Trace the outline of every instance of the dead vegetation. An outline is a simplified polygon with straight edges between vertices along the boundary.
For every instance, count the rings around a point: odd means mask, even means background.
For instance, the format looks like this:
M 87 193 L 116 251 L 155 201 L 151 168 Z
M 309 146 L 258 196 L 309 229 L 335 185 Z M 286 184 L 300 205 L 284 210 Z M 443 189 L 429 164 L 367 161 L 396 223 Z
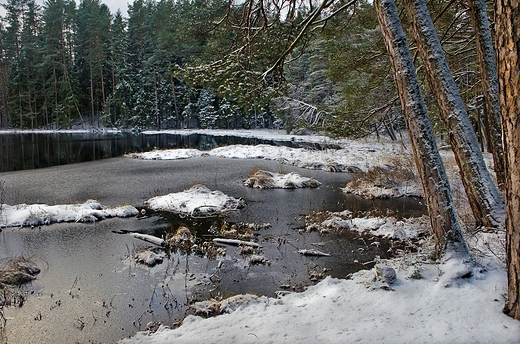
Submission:
M 214 235 L 223 238 L 245 240 L 250 240 L 255 237 L 257 231 L 271 227 L 271 224 L 267 223 L 260 224 L 252 223 L 246 223 L 242 222 L 232 223 L 225 221 L 219 224 L 214 224 L 210 227 L 209 232 Z
M 29 258 L 21 257 L 11 258 L 0 261 L 0 289 L 4 289 L 8 286 L 20 286 L 29 282 L 33 281 L 40 272 L 40 268 Z
M 345 192 L 355 194 L 369 199 L 378 198 L 386 198 L 406 196 L 422 197 L 422 191 L 419 178 L 416 173 L 416 169 L 412 158 L 397 158 L 391 159 L 385 164 L 370 167 L 367 172 L 359 173 L 348 183 L 344 189 Z
M 249 178 L 244 183 L 245 186 L 253 188 L 268 189 L 280 188 L 285 189 L 308 188 L 318 188 L 322 183 L 312 178 L 303 177 L 296 173 L 292 172 L 286 174 L 276 173 L 264 170 L 256 170 L 249 174 Z
M 265 301 L 265 298 L 252 294 L 239 294 L 228 298 L 224 298 L 220 297 L 194 303 L 190 306 L 190 310 L 196 315 L 204 317 L 210 317 L 226 313 L 230 313 L 239 308 L 245 305 L 254 303 L 263 302 Z
M 22 257 L 17 257 L 0 260 L 0 329 L 4 328 L 6 321 L 3 312 L 4 307 L 11 306 L 21 307 L 25 303 L 27 292 L 22 287 L 26 284 L 34 280 L 41 270 L 30 258 Z

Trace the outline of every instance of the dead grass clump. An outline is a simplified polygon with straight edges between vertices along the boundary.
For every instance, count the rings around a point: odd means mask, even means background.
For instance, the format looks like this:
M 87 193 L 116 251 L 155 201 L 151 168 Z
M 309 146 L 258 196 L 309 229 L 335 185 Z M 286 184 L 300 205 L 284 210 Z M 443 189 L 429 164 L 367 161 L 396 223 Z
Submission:
M 422 190 L 419 178 L 416 173 L 416 169 L 412 159 L 401 158 L 399 159 L 391 159 L 385 164 L 370 167 L 367 172 L 357 174 L 354 179 L 349 182 L 344 189 L 345 192 L 359 195 L 368 198 L 388 198 L 405 196 L 422 197 Z
M 0 330 L 5 326 L 6 320 L 3 313 L 3 308 L 6 306 L 14 306 L 21 307 L 25 303 L 27 292 L 21 289 L 23 285 L 34 280 L 41 270 L 33 261 L 28 258 L 22 257 L 15 257 L 17 258 L 12 258 L 0 260 Z
M 250 240 L 255 237 L 256 233 L 254 232 L 264 229 L 268 228 L 272 225 L 268 223 L 259 224 L 253 223 L 246 223 L 242 222 L 232 223 L 224 221 L 219 225 L 215 224 L 210 227 L 209 232 L 214 235 L 220 237 L 232 239 L 246 240 Z
M 174 247 L 178 247 L 186 249 L 190 249 L 195 242 L 196 238 L 186 226 L 180 226 L 174 234 L 170 233 L 167 234 L 165 239 L 167 244 Z
M 268 189 L 280 188 L 283 189 L 310 188 L 318 188 L 322 183 L 312 178 L 303 177 L 295 172 L 291 172 L 286 174 L 278 173 L 262 170 L 257 170 L 254 174 L 250 174 L 248 179 L 244 183 L 245 186 L 253 188 Z
M 4 288 L 6 285 L 13 286 L 20 286 L 34 280 L 41 270 L 31 259 L 23 257 L 19 257 L 15 258 L 11 258 L 0 261 L 0 288 Z
M 260 188 L 272 188 L 274 187 L 273 182 L 274 174 L 268 171 L 263 170 L 259 170 L 254 173 L 250 173 L 248 177 L 249 177 L 244 183 L 245 186 L 253 188 L 253 187 Z
M 398 186 L 400 183 L 415 179 L 417 178 L 413 170 L 406 166 L 402 165 L 385 165 L 383 166 L 374 166 L 369 169 L 366 173 L 359 174 L 354 183 L 362 183 L 360 182 L 371 184 L 378 187 L 385 187 L 389 188 Z

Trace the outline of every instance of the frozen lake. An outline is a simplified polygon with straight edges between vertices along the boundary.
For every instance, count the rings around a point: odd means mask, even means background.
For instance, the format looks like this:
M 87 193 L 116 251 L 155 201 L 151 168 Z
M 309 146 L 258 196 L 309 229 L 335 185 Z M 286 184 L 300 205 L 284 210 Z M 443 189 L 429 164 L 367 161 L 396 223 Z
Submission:
M 26 287 L 29 295 L 23 307 L 5 309 L 7 323 L 4 334 L 8 343 L 45 342 L 96 342 L 111 343 L 144 329 L 149 322 L 158 321 L 170 325 L 185 316 L 188 303 L 219 295 L 226 296 L 249 292 L 271 296 L 283 287 L 296 291 L 311 283 L 316 274 L 343 277 L 362 268 L 369 268 L 375 256 L 387 256 L 390 243 L 378 239 L 349 234 L 320 236 L 314 233 L 300 233 L 302 216 L 316 210 L 353 210 L 391 209 L 405 215 L 422 213 L 425 209 L 414 199 L 403 198 L 389 201 L 371 201 L 344 194 L 340 189 L 350 178 L 350 174 L 308 170 L 266 160 L 205 157 L 171 161 L 146 161 L 120 157 L 32 170 L 2 172 L 0 176 L 7 188 L 6 204 L 29 203 L 65 204 L 80 203 L 92 198 L 107 206 L 130 204 L 140 208 L 145 200 L 156 195 L 178 192 L 199 183 L 237 198 L 241 197 L 248 203 L 245 208 L 224 218 L 193 220 L 155 215 L 141 220 L 134 218 L 106 220 L 91 224 L 71 223 L 32 228 L 11 228 L 0 231 L 0 258 L 19 256 L 32 257 L 43 270 L 36 281 Z M 132 253 L 148 244 L 129 236 L 113 233 L 123 229 L 161 236 L 182 224 L 197 230 L 197 236 L 205 237 L 209 226 L 223 220 L 233 222 L 270 223 L 271 227 L 259 231 L 257 239 L 269 264 L 253 265 L 233 247 L 227 247 L 225 256 L 211 259 L 176 249 L 160 264 L 152 268 L 133 262 Z M 275 190 L 261 190 L 244 187 L 243 182 L 251 172 L 259 168 L 282 173 L 295 172 L 318 180 L 324 184 L 317 189 Z M 296 250 L 314 248 L 330 253 L 332 257 L 303 257 Z M 375 240 L 381 245 L 371 245 Z

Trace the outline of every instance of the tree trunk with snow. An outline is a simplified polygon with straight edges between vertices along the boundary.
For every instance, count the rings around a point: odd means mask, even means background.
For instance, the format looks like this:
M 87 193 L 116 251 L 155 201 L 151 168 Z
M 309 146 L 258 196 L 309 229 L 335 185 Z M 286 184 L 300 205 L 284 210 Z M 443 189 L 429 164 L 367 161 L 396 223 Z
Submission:
M 503 202 L 486 166 L 474 131 L 464 104 L 455 81 L 448 66 L 447 62 L 426 4 L 425 0 L 403 0 L 420 56 L 424 67 L 427 80 L 440 111 L 440 115 L 445 123 L 448 133 L 451 146 L 460 171 L 461 177 L 477 226 L 496 227 L 503 225 L 504 209 Z
M 487 145 L 493 155 L 495 173 L 499 187 L 502 188 L 504 181 L 504 154 L 502 142 L 502 132 L 500 120 L 501 113 L 500 108 L 500 103 L 498 95 L 498 80 L 496 63 L 491 31 L 485 0 L 469 0 L 470 15 L 475 35 L 484 99 L 484 116 L 485 136 L 487 141 Z
M 504 144 L 506 177 L 505 181 L 506 201 L 506 250 L 508 277 L 508 298 L 503 312 L 520 321 L 520 114 L 520 25 L 519 21 L 520 15 L 520 0 L 497 0 L 496 5 L 496 37 L 498 57 L 499 84 L 500 86 L 499 95 L 502 111 L 502 124 L 504 132 Z
M 453 248 L 458 251 L 467 252 L 467 248 L 464 241 L 460 224 L 455 208 L 449 183 L 436 143 L 432 127 L 421 91 L 412 58 L 394 1 L 390 0 L 376 0 L 374 3 L 387 49 L 389 54 L 406 122 L 409 129 L 415 161 L 420 175 L 427 204 L 432 228 L 436 242 L 437 256 L 441 255 L 446 248 Z

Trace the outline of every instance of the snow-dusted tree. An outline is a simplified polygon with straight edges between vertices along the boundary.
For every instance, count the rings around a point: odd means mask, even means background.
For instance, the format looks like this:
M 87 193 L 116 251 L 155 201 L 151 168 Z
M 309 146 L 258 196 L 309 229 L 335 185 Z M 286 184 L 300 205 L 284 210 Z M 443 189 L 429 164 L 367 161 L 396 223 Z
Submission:
M 439 256 L 446 250 L 453 250 L 463 254 L 467 254 L 467 248 L 463 238 L 460 224 L 454 204 L 448 179 L 437 147 L 436 142 L 416 73 L 413 61 L 404 32 L 402 28 L 397 9 L 393 0 L 375 0 L 374 4 L 377 12 L 385 42 L 390 58 L 401 103 L 410 134 L 415 161 L 422 183 L 430 218 L 432 229 L 436 243 L 437 255 Z
M 108 56 L 110 72 L 110 88 L 104 110 L 103 122 L 107 125 L 124 126 L 128 124 L 128 112 L 126 106 L 129 96 L 128 88 L 127 61 L 128 41 L 126 33 L 126 22 L 119 10 L 114 14 L 110 28 L 110 41 L 108 47 Z
M 386 49 L 380 33 L 379 24 L 371 1 L 358 1 L 354 7 L 332 17 L 323 32 L 327 40 L 327 51 L 329 75 L 334 84 L 336 90 L 335 103 L 326 110 L 333 115 L 327 117 L 325 126 L 329 133 L 336 136 L 345 136 L 362 137 L 378 130 L 379 125 L 388 123 L 388 128 L 391 133 L 391 123 L 388 119 L 402 119 L 402 116 L 392 116 L 399 112 L 392 110 L 397 100 L 397 94 L 388 59 L 385 53 Z
M 8 108 L 12 116 L 10 124 L 19 126 L 20 128 L 27 127 L 34 128 L 36 123 L 36 115 L 40 93 L 37 75 L 37 68 L 39 60 L 38 38 L 39 26 L 39 10 L 34 0 L 25 0 L 22 4 L 21 11 L 21 17 L 22 27 L 20 37 L 19 52 L 13 62 L 10 75 L 9 90 L 9 99 Z
M 108 34 L 110 33 L 111 15 L 107 6 L 98 0 L 81 0 L 78 10 L 76 37 L 76 49 L 77 57 L 76 66 L 79 74 L 79 78 L 83 91 L 88 90 L 88 95 L 83 93 L 82 105 L 85 110 L 90 108 L 91 124 L 94 124 L 94 119 L 98 120 L 106 100 L 106 79 L 111 79 L 106 68 L 107 60 Z
M 501 113 L 498 95 L 498 80 L 495 56 L 495 51 L 493 46 L 491 30 L 485 0 L 469 0 L 470 15 L 472 20 L 473 29 L 475 33 L 475 38 L 480 69 L 480 76 L 484 98 L 484 102 L 483 106 L 484 112 L 485 135 L 488 146 L 493 155 L 494 168 L 499 188 L 504 184 L 504 153 L 502 143 L 502 132 L 500 120 Z
M 196 105 L 198 109 L 197 116 L 200 128 L 214 128 L 218 120 L 218 111 L 216 106 L 217 102 L 214 94 L 207 90 L 201 90 L 198 101 Z
M 71 0 L 47 0 L 43 8 L 42 47 L 42 54 L 44 58 L 40 65 L 40 72 L 42 76 L 42 91 L 44 95 L 42 110 L 43 123 L 48 126 L 52 123 L 67 128 L 71 123 L 72 117 L 81 116 L 78 104 L 77 83 L 73 73 L 74 47 L 73 30 L 76 7 L 75 2 Z
M 459 168 L 461 177 L 477 226 L 498 227 L 503 224 L 504 207 L 503 202 L 486 166 L 474 131 L 456 83 L 449 68 L 425 1 L 421 0 L 403 0 L 411 27 L 424 68 L 427 80 L 447 129 L 450 143 Z
M 8 67 L 9 65 L 5 55 L 6 46 L 5 41 L 6 31 L 3 25 L 3 19 L 4 18 L 0 17 L 0 128 L 6 127 L 8 125 L 7 102 L 7 96 L 8 88 L 7 90 L 8 78 Z
M 496 0 L 496 38 L 498 55 L 499 95 L 502 111 L 502 123 L 505 137 L 504 142 L 506 177 L 506 249 L 508 277 L 508 296 L 504 310 L 506 314 L 520 321 L 520 148 L 520 24 L 520 0 Z

